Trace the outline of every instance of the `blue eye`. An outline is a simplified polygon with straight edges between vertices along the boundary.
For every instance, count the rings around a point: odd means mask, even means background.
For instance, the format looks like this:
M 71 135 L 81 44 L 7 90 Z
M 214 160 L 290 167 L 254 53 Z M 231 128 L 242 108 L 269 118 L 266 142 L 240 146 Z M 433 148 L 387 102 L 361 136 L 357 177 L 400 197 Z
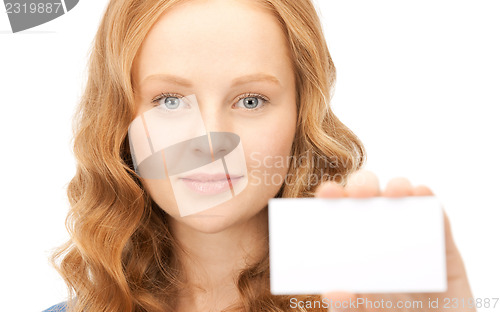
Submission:
M 259 99 L 256 97 L 247 97 L 243 99 L 243 104 L 245 108 L 249 109 L 253 109 L 259 106 Z
M 153 99 L 151 103 L 157 103 L 155 106 L 159 109 L 170 112 L 190 108 L 190 105 L 183 100 L 183 96 L 177 94 L 167 93 L 162 93 L 162 94 Z M 261 109 L 261 108 L 270 101 L 264 96 L 259 94 L 253 93 L 248 93 L 239 97 L 236 104 L 232 107 L 242 108 L 246 110 L 257 110 Z
M 151 102 L 156 103 L 158 103 L 157 106 L 160 109 L 167 111 L 177 111 L 183 109 L 189 108 L 189 104 L 187 104 L 182 98 L 184 97 L 172 94 L 162 94 L 156 98 Z
M 236 106 L 242 108 L 249 110 L 256 110 L 261 109 L 263 105 L 267 103 L 268 101 L 265 97 L 258 94 L 247 94 L 242 97 L 241 96 Z
M 167 108 L 170 109 L 175 109 L 179 107 L 180 103 L 180 99 L 175 97 L 167 97 L 169 98 L 164 98 L 166 99 L 160 102 Z

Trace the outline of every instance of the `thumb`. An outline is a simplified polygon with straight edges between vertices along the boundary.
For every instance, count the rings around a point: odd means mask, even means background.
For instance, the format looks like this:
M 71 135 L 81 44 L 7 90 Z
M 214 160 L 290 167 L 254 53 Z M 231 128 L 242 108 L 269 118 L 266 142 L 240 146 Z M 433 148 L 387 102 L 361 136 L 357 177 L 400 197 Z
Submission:
M 450 221 L 448 217 L 443 208 L 444 219 L 445 233 L 446 255 L 447 275 L 448 283 L 448 287 L 454 289 L 452 288 L 457 287 L 460 289 L 458 291 L 463 294 L 463 297 L 472 296 L 470 286 L 468 280 L 467 274 L 463 260 L 459 251 L 453 239 Z

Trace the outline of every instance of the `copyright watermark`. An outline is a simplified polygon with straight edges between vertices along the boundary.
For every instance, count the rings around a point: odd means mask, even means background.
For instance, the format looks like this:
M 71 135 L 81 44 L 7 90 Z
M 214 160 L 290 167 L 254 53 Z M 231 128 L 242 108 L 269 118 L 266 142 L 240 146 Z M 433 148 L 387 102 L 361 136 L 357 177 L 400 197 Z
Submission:
M 410 309 L 414 310 L 423 309 L 438 309 L 452 311 L 465 308 L 471 309 L 476 308 L 495 309 L 500 306 L 499 302 L 499 298 L 494 297 L 476 298 L 428 298 L 428 300 L 388 300 L 380 299 L 376 300 L 363 297 L 357 297 L 359 298 L 346 300 L 336 300 L 325 298 L 321 300 L 299 300 L 296 298 L 290 298 L 290 308 L 295 309 L 302 308 L 310 309 L 314 308 L 343 309 Z
M 279 186 L 283 184 L 288 185 L 298 183 L 302 183 L 313 187 L 318 185 L 325 181 L 335 181 L 341 184 L 345 184 L 347 177 L 343 171 L 351 166 L 352 159 L 333 156 L 328 157 L 323 155 L 318 155 L 308 151 L 300 156 L 276 156 L 264 155 L 259 152 L 251 152 L 250 157 L 249 175 L 251 185 Z M 352 183 L 359 185 L 365 184 L 366 180 L 365 176 L 361 176 Z M 284 175 L 275 170 L 284 168 L 296 169 L 290 171 Z M 297 169 L 305 169 L 307 173 L 299 175 Z
M 38 26 L 59 17 L 63 15 L 75 7 L 79 0 L 4 0 L 5 12 L 8 16 L 12 31 L 14 33 Z

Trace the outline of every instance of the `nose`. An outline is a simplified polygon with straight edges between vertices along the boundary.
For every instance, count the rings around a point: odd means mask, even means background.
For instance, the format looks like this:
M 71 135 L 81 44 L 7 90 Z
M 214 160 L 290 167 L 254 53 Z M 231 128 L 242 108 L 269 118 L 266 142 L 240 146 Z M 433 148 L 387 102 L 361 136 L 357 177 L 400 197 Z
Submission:
M 235 149 L 239 142 L 239 136 L 234 133 L 228 132 L 209 132 L 209 140 L 212 148 L 213 158 L 218 159 L 223 157 L 230 153 Z
M 207 160 L 207 159 L 216 160 L 221 158 L 225 156 L 233 151 L 239 143 L 239 136 L 233 133 L 229 132 L 209 132 L 208 135 L 203 136 L 195 139 L 189 140 L 189 142 L 191 153 L 189 153 L 191 157 L 195 157 Z
M 234 150 L 239 143 L 239 137 L 235 134 L 231 132 L 232 126 L 230 116 L 219 98 L 210 98 L 206 97 L 202 102 L 199 97 L 194 100 L 199 110 L 207 135 L 190 140 L 185 151 L 186 159 L 188 158 L 192 160 L 197 159 L 196 163 L 205 162 L 209 159 L 212 161 L 222 158 Z
M 209 154 L 213 160 L 218 159 L 225 156 L 233 150 L 239 142 L 239 139 L 235 135 L 231 133 L 232 127 L 230 116 L 222 103 L 220 98 L 210 97 L 206 97 L 201 103 L 199 98 L 197 99 L 201 115 L 205 128 L 207 134 L 208 144 L 204 142 L 196 142 L 200 144 L 193 145 L 193 151 L 198 154 Z
M 206 103 L 199 106 L 198 114 L 201 114 L 201 120 L 204 125 L 200 125 L 200 118 L 191 118 L 188 122 L 183 124 L 184 131 L 188 133 L 193 132 L 190 138 L 168 147 L 165 151 L 166 159 L 166 165 L 168 169 L 168 174 L 173 175 L 201 167 L 224 157 L 233 151 L 237 147 L 240 142 L 239 136 L 231 132 L 232 127 L 230 115 L 224 109 L 224 105 L 218 105 L 215 103 Z M 200 131 L 190 131 L 194 129 L 200 129 L 199 126 L 204 127 L 206 135 L 200 135 Z M 191 105 L 198 105 L 193 97 Z M 183 131 L 183 129 L 177 129 L 174 131 Z
M 199 106 L 201 117 L 207 133 L 212 132 L 230 131 L 230 124 L 231 120 L 224 108 L 223 105 L 219 104 L 214 101 L 209 102 L 205 102 L 200 105 Z

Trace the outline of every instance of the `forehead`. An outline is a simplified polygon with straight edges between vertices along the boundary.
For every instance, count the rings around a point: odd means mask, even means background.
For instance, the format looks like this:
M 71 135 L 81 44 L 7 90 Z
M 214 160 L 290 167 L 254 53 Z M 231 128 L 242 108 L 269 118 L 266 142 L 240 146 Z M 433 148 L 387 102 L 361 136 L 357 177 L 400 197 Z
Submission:
M 194 80 L 210 77 L 230 80 L 234 77 L 257 72 L 265 72 L 279 77 L 286 75 L 289 69 L 288 48 L 284 34 L 277 19 L 269 12 L 257 6 L 254 0 L 196 0 L 183 2 L 169 9 L 162 15 L 151 29 L 142 44 L 134 63 L 134 80 L 140 84 L 147 76 L 167 73 L 187 77 Z

